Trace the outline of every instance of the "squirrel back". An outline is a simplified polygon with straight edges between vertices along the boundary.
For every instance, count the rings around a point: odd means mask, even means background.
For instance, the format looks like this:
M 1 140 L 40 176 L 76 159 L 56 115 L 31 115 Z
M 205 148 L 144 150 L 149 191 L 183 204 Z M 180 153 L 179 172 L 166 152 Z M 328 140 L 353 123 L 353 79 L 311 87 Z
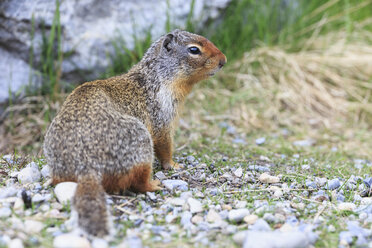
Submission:
M 61 109 L 50 125 L 46 134 L 44 144 L 44 153 L 52 173 L 53 184 L 66 181 L 74 181 L 78 183 L 77 190 L 73 200 L 73 207 L 78 211 L 79 225 L 91 235 L 103 237 L 109 233 L 107 222 L 108 216 L 104 192 L 113 193 L 126 190 L 141 192 L 160 190 L 159 181 L 151 180 L 154 152 L 164 169 L 180 168 L 172 159 L 173 145 L 172 138 L 174 123 L 179 107 L 196 83 L 213 75 L 226 63 L 226 56 L 204 37 L 184 31 L 176 30 L 161 37 L 151 45 L 140 62 L 132 67 L 127 74 L 86 83 L 78 87 L 68 96 Z

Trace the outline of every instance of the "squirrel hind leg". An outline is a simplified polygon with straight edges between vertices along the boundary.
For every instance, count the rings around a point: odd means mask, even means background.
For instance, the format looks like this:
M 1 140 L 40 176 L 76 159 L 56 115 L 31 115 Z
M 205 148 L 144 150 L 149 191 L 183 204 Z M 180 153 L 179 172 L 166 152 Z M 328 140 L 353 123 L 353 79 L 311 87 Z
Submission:
M 134 167 L 124 176 L 120 179 L 119 180 L 119 184 L 122 184 L 122 189 L 127 189 L 134 192 L 141 192 L 139 193 L 151 192 L 163 189 L 159 186 L 161 181 L 157 180 L 153 180 L 151 179 L 152 173 L 152 166 L 150 162 L 149 164 L 139 165 L 138 165 Z

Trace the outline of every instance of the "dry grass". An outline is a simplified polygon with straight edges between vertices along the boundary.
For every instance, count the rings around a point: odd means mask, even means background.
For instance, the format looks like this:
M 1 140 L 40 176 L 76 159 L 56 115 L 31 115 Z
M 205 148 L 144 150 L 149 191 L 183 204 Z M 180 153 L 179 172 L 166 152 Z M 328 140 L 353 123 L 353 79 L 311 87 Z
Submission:
M 34 96 L 30 97 L 26 97 L 14 105 L 8 107 L 4 113 L 0 116 L 0 135 L 3 137 L 0 140 L 0 154 L 12 153 L 15 151 L 29 155 L 40 155 L 41 153 L 42 142 L 46 129 L 49 124 L 51 119 L 59 109 L 64 96 L 56 97 L 57 100 L 52 102 L 48 97 L 38 96 Z
M 371 131 L 372 125 L 372 50 L 370 33 L 353 33 L 352 37 L 344 32 L 310 39 L 306 41 L 302 51 L 290 53 L 278 47 L 262 47 L 245 54 L 242 59 L 234 64 L 230 70 L 221 75 L 219 80 L 214 80 L 206 87 L 201 87 L 195 94 L 196 101 L 192 101 L 192 109 L 185 110 L 192 120 L 199 120 L 203 119 L 210 122 L 230 120 L 244 132 L 260 129 L 270 131 L 274 131 L 281 127 L 285 127 L 295 133 L 327 142 L 331 145 L 356 154 L 371 157 L 372 153 Z M 203 129 L 206 135 L 217 135 L 206 124 Z M 192 127 L 197 128 L 203 127 L 203 123 L 198 122 Z M 224 82 L 222 90 L 220 79 Z M 202 111 L 191 111 L 196 108 Z M 214 108 L 213 115 L 209 112 Z

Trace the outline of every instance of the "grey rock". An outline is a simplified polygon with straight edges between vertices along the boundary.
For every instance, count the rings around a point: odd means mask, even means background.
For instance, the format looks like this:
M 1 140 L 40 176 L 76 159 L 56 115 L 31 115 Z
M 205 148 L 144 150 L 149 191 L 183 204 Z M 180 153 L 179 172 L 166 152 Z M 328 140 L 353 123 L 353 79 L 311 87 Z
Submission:
M 58 248 L 64 248 L 68 247 L 73 248 L 89 248 L 90 246 L 90 244 L 88 240 L 87 239 L 76 234 L 70 233 L 65 233 L 67 234 L 62 234 L 56 237 L 53 241 L 53 247 Z
M 270 232 L 254 231 L 247 231 L 245 239 L 243 244 L 243 248 L 274 248 L 272 247 L 279 248 L 293 248 L 308 247 L 312 244 L 311 242 L 305 233 L 297 231 L 289 232 L 282 232 L 274 231 Z
M 340 180 L 337 178 L 333 179 L 328 181 L 327 189 L 329 190 L 333 190 L 336 189 L 341 186 Z
M 92 244 L 92 248 L 108 248 L 109 246 L 108 242 L 104 239 L 100 238 L 95 238 L 94 240 L 93 238 Z
M 32 202 L 36 203 L 39 202 L 46 200 L 45 199 L 42 195 L 38 193 L 39 194 L 35 194 L 32 198 Z
M 73 182 L 64 182 L 57 184 L 54 190 L 54 192 L 58 200 L 61 204 L 67 204 L 67 202 L 71 202 L 76 190 L 77 184 Z
M 262 137 L 255 140 L 256 145 L 261 145 L 265 143 L 266 142 L 266 138 L 264 137 Z
M 168 6 L 166 0 L 156 1 L 139 0 L 135 1 L 103 1 L 88 0 L 84 1 L 60 1 L 60 22 L 63 33 L 63 41 L 62 52 L 72 54 L 63 60 L 62 68 L 65 78 L 75 81 L 81 80 L 76 71 L 88 73 L 90 71 L 89 77 L 94 78 L 103 72 L 110 62 L 110 57 L 106 54 L 115 52 L 112 43 L 118 36 L 123 39 L 126 47 L 132 49 L 135 44 L 134 37 L 137 33 L 138 40 L 144 38 L 146 32 L 151 26 L 151 34 L 154 39 L 165 33 L 165 24 L 169 17 L 174 26 L 185 27 L 186 21 L 189 15 L 191 6 L 189 2 L 178 0 L 170 1 Z M 40 77 L 29 65 L 28 60 L 30 48 L 33 45 L 35 64 L 39 64 L 41 59 L 43 33 L 41 28 L 43 25 L 48 37 L 52 26 L 56 6 L 54 1 L 37 0 L 33 1 L 23 0 L 8 0 L 0 2 L 0 21 L 2 25 L 0 32 L 1 41 L 0 46 L 0 69 L 2 73 L 0 80 L 0 103 L 8 97 L 9 84 L 13 94 L 28 84 L 30 75 L 34 84 L 40 85 Z M 217 18 L 220 14 L 220 9 L 226 7 L 230 0 L 209 1 L 203 0 L 194 2 L 193 18 L 200 28 L 208 21 Z M 35 30 L 33 40 L 31 36 L 32 21 L 33 16 Z M 132 18 L 139 15 L 142 17 L 137 19 L 134 26 Z
M 264 220 L 270 223 L 276 223 L 278 221 L 276 217 L 271 213 L 265 213 L 263 217 Z
M 232 140 L 232 143 L 238 144 L 242 144 L 243 145 L 248 143 L 243 139 L 241 138 L 236 138 Z
M 306 140 L 301 140 L 295 141 L 294 140 L 293 145 L 302 147 L 306 147 L 314 145 L 316 142 L 315 140 L 311 139 L 304 139 Z
M 12 212 L 10 208 L 8 207 L 3 207 L 1 208 L 0 209 L 0 218 L 6 218 L 10 216 L 11 216 Z
M 147 192 L 146 195 L 151 199 L 149 200 L 156 201 L 157 199 L 157 198 L 154 192 Z
M 0 189 L 0 199 L 2 199 L 10 197 L 17 195 L 18 191 L 15 187 L 11 186 L 9 187 L 8 187 Z
M 266 221 L 262 219 L 258 219 L 251 227 L 250 225 L 250 230 L 255 231 L 271 231 L 271 227 L 269 225 Z
M 325 185 L 327 183 L 327 179 L 325 178 L 315 178 L 315 181 L 317 185 L 321 187 Z
M 230 221 L 237 222 L 237 223 L 242 221 L 244 218 L 246 216 L 250 214 L 249 210 L 245 208 L 241 208 L 243 209 L 236 209 L 230 210 L 228 214 L 228 218 Z
M 45 167 L 44 165 L 41 171 L 41 173 L 43 177 L 43 178 L 47 179 L 45 178 L 50 178 L 51 176 L 50 166 L 49 165 L 45 165 Z
M 123 242 L 117 247 L 119 248 L 141 248 L 143 247 L 142 242 L 140 238 L 136 236 L 133 236 L 125 238 Z
M 317 187 L 316 183 L 312 181 L 308 180 L 306 180 L 306 187 L 314 189 L 318 188 Z
M 39 181 L 41 177 L 41 175 L 37 167 L 33 166 L 28 166 L 30 167 L 26 167 L 21 170 L 20 171 L 18 175 L 18 181 L 23 184 L 31 183 Z
M 19 238 L 18 238 L 11 240 L 9 243 L 8 248 L 22 248 L 24 247 L 23 244 L 22 240 Z
M 253 170 L 259 172 L 269 172 L 270 170 L 269 168 L 264 166 L 258 165 L 252 165 L 248 166 L 248 168 L 249 170 Z
M 155 176 L 160 180 L 165 180 L 167 178 L 163 172 L 161 171 L 157 171 L 159 172 L 155 173 Z
M 188 155 L 190 156 L 186 156 L 188 157 L 186 158 L 188 162 L 192 164 L 195 160 L 195 157 L 191 155 Z
M 168 189 L 172 191 L 177 189 L 183 191 L 189 190 L 188 189 L 188 183 L 182 180 L 175 180 L 169 179 L 167 180 L 163 180 L 162 182 L 164 186 Z
M 201 202 L 193 198 L 189 198 L 188 197 L 187 202 L 190 208 L 190 212 L 193 213 L 198 213 L 203 211 L 203 208 Z
M 187 211 L 186 211 L 182 213 L 181 218 L 181 222 L 180 220 L 181 225 L 185 228 L 190 228 L 188 227 L 192 226 L 191 220 L 192 216 L 191 212 Z

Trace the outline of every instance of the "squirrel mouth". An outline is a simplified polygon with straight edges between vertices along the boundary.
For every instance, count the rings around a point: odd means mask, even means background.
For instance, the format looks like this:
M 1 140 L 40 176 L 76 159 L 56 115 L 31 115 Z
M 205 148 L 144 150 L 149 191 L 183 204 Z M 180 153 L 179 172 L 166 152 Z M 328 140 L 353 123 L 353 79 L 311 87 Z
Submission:
M 221 69 L 219 68 L 215 68 L 214 70 L 208 73 L 208 76 L 213 76 Z

